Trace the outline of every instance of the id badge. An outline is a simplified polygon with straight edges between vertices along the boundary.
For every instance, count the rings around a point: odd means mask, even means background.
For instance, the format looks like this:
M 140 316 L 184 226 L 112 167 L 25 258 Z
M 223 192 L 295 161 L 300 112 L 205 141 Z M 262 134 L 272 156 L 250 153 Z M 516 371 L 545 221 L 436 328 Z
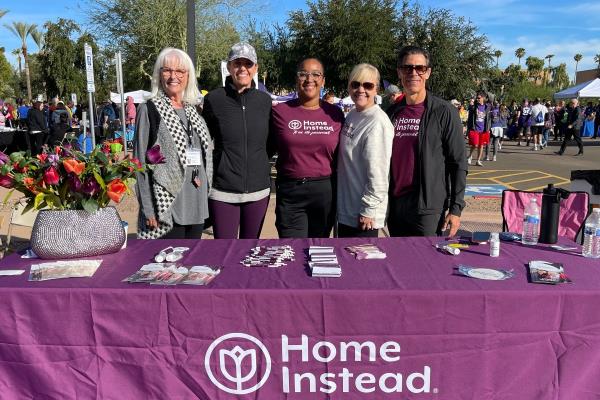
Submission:
M 188 147 L 186 153 L 186 165 L 189 166 L 200 166 L 201 164 L 201 149 L 197 148 Z

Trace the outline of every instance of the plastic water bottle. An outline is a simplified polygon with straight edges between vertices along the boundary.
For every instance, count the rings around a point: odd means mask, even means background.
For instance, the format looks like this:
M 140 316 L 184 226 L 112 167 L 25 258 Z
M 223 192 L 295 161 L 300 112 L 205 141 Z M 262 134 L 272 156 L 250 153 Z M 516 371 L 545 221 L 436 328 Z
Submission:
M 490 256 L 493 257 L 499 257 L 500 251 L 500 244 L 499 233 L 491 233 L 490 238 Z
M 582 256 L 590 258 L 600 258 L 600 208 L 594 208 L 592 214 L 588 218 L 585 223 L 584 232 L 584 242 L 582 250 Z
M 522 239 L 522 243 L 526 245 L 536 245 L 538 241 L 540 222 L 540 210 L 538 206 L 536 198 L 532 198 L 529 203 L 525 208 L 524 213 L 523 226 Z

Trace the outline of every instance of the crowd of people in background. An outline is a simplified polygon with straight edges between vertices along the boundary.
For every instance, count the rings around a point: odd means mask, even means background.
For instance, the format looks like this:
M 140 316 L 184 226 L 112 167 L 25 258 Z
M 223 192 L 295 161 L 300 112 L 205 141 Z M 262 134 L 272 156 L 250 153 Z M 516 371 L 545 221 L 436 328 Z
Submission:
M 566 102 L 562 100 L 555 102 L 537 98 L 532 101 L 526 98 L 519 104 L 513 100 L 509 104 L 501 103 L 491 98 L 485 92 L 480 92 L 466 104 L 454 99 L 449 102 L 457 108 L 464 127 L 464 135 L 470 147 L 470 151 L 467 160 L 469 165 L 483 166 L 483 161 L 496 161 L 504 140 L 510 140 L 515 141 L 517 146 L 527 146 L 533 151 L 539 151 L 548 146 L 549 140 L 562 141 L 561 149 L 555 153 L 562 155 L 570 140 L 575 140 L 580 151 L 575 155 L 583 155 L 583 146 L 582 137 L 590 137 L 595 140 L 600 134 L 600 103 L 587 102 L 585 107 L 580 105 L 578 99 L 572 99 Z

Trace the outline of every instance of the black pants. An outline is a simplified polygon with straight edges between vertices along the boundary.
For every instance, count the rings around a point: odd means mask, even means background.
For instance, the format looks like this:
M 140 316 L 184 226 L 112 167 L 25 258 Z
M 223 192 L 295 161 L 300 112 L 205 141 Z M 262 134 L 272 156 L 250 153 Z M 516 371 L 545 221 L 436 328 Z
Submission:
M 328 178 L 314 180 L 300 180 L 278 179 L 276 197 L 276 227 L 280 238 L 322 238 L 329 237 L 333 224 L 335 206 L 334 197 L 335 190 L 332 179 Z
M 364 238 L 374 238 L 378 237 L 379 230 L 377 229 L 362 230 L 358 228 L 342 224 L 338 224 L 338 238 L 349 238 L 353 237 Z
M 185 225 L 181 225 L 174 223 L 172 230 L 168 232 L 168 233 L 161 237 L 161 239 L 201 239 L 203 228 L 204 224 Z
M 36 133 L 27 133 L 27 143 L 32 155 L 40 154 L 45 141 L 46 134 L 43 132 Z
M 579 148 L 579 153 L 583 153 L 583 143 L 580 136 L 580 130 L 577 128 L 570 128 L 572 129 L 567 129 L 565 136 L 560 149 L 558 153 L 564 153 L 568 143 L 571 139 L 572 136 L 575 140 Z
M 424 236 L 437 236 L 441 235 L 441 229 L 444 219 L 444 212 L 431 214 L 418 214 L 418 193 L 413 192 L 399 197 L 389 196 L 389 205 L 388 227 L 391 237 Z

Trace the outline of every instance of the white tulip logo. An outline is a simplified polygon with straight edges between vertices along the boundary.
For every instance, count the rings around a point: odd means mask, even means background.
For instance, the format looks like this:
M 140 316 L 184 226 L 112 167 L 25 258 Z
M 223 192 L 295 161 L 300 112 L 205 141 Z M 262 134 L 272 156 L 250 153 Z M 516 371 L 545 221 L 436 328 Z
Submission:
M 228 393 L 241 395 L 254 392 L 264 385 L 270 373 L 271 367 L 271 359 L 268 351 L 262 342 L 250 335 L 242 333 L 231 333 L 222 336 L 215 340 L 209 347 L 205 356 L 205 366 L 209 379 L 220 389 Z M 250 387 L 244 388 L 244 384 L 254 378 L 257 372 L 258 358 L 257 352 L 255 348 L 244 350 L 241 346 L 236 345 L 230 350 L 223 348 L 219 349 L 218 353 L 219 367 L 221 373 L 228 382 L 229 386 L 227 386 L 218 380 L 213 373 L 210 363 L 212 354 L 216 347 L 222 343 L 231 339 L 235 339 L 237 343 L 241 338 L 250 342 L 261 351 L 266 363 L 262 378 L 254 386 Z M 248 372 L 244 374 L 243 365 L 250 366 Z M 232 383 L 236 388 L 230 387 Z
M 302 123 L 298 120 L 291 120 L 288 125 L 288 127 L 292 130 L 297 130 L 301 128 L 302 127 Z

